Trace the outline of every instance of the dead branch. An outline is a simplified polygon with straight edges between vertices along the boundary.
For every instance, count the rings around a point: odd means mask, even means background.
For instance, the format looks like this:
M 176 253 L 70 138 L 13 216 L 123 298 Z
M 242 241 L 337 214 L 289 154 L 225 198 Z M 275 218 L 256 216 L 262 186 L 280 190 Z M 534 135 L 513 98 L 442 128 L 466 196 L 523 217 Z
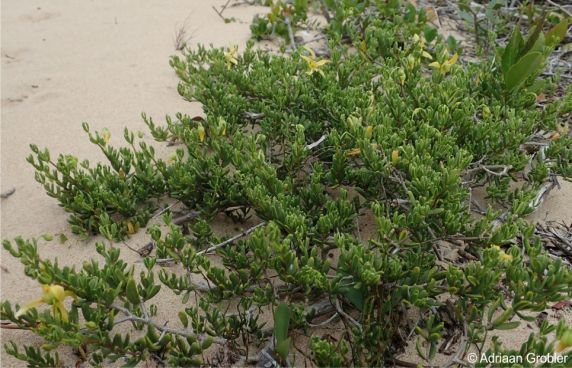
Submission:
M 197 252 L 197 255 L 201 255 L 205 254 L 210 253 L 235 241 L 239 239 L 248 235 L 253 232 L 258 228 L 263 226 L 267 223 L 264 221 L 228 239 L 218 244 L 212 246 L 204 250 Z
M 291 23 L 290 17 L 286 16 L 288 17 L 285 17 L 285 23 L 287 27 L 288 31 L 289 38 L 292 49 L 296 49 L 296 45 L 295 38 Z
M 230 4 L 231 0 L 227 0 L 227 1 L 222 7 L 220 11 L 214 6 L 212 6 L 213 9 L 224 22 L 226 22 L 227 21 L 225 17 L 223 16 L 223 12 L 225 11 L 229 4 Z
M 189 211 L 191 212 L 176 218 L 172 220 L 173 224 L 177 225 L 181 225 L 188 222 L 193 220 L 198 217 L 201 213 L 198 211 Z

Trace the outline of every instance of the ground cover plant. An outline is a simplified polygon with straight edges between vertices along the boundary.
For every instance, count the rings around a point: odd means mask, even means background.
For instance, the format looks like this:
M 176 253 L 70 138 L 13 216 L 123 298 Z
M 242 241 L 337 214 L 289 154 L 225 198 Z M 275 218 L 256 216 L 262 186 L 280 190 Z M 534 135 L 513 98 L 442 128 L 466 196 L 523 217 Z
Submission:
M 178 114 L 161 125 L 143 116 L 154 140 L 175 146 L 172 157 L 158 157 L 153 146 L 126 128 L 123 147 L 114 147 L 108 131 L 94 132 L 84 123 L 90 141 L 102 150 L 109 162 L 92 164 L 65 153 L 54 158 L 48 150 L 33 146 L 28 161 L 36 168 L 36 178 L 70 215 L 71 230 L 83 237 L 102 234 L 97 250 L 105 261 L 88 260 L 79 268 L 62 267 L 56 261 L 39 257 L 36 239 L 5 240 L 2 245 L 25 266 L 26 275 L 42 284 L 41 298 L 22 307 L 4 300 L 0 317 L 45 339 L 42 347 L 6 345 L 6 351 L 33 366 L 58 366 L 61 345 L 73 346 L 81 360 L 97 366 L 118 360 L 129 367 L 148 359 L 167 366 L 217 365 L 217 351 L 231 351 L 229 363 L 334 366 L 378 366 L 406 364 L 395 357 L 412 338 L 422 363 L 431 365 L 436 355 L 448 351 L 451 365 L 463 365 L 468 349 L 506 354 L 510 351 L 494 338 L 495 330 L 515 329 L 521 322 L 532 321 L 552 303 L 569 299 L 572 294 L 571 266 L 545 252 L 542 239 L 523 218 L 535 209 L 557 176 L 571 178 L 572 144 L 566 120 L 572 110 L 571 89 L 557 89 L 557 79 L 540 79 L 546 59 L 566 36 L 570 19 L 545 20 L 540 14 L 523 27 L 514 27 L 506 43 L 497 45 L 494 54 L 474 62 L 461 61 L 458 45 L 442 38 L 428 23 L 425 11 L 400 2 L 343 0 L 318 3 L 328 13 L 327 54 L 319 56 L 311 48 L 298 45 L 289 55 L 257 50 L 255 46 L 187 49 L 170 61 L 180 80 L 178 91 L 183 98 L 202 103 L 205 116 L 194 117 Z M 519 355 L 561 352 L 572 362 L 572 327 L 543 321 L 520 350 Z M 151 242 L 139 274 L 121 258 L 118 242 L 144 227 L 161 210 L 165 224 L 152 223 L 147 229 Z M 156 299 L 162 291 L 180 295 L 179 326 L 170 328 L 157 319 Z M 229 239 L 218 236 L 211 227 L 221 214 L 239 223 L 255 223 Z M 176 217 L 160 208 L 161 203 L 181 202 L 186 212 Z M 297 0 L 295 22 L 305 19 L 309 4 Z M 487 196 L 486 206 L 473 199 L 479 190 Z M 553 97 L 539 108 L 537 98 L 541 93 Z M 359 225 L 371 218 L 373 231 Z M 325 333 L 321 327 L 336 324 L 336 330 Z M 117 328 L 130 322 L 129 333 Z M 276 15 L 289 17 L 282 8 Z

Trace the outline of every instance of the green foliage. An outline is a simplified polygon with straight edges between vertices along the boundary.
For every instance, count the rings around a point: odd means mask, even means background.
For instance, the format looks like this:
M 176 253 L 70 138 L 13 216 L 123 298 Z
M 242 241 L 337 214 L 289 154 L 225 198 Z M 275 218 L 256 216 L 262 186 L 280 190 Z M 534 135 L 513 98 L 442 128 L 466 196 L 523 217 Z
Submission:
M 437 352 L 437 345 L 441 338 L 442 331 L 444 328 L 444 323 L 436 323 L 434 314 L 427 319 L 426 323 L 426 327 L 423 329 L 419 327 L 416 328 L 416 332 L 418 333 L 421 338 L 428 342 L 428 347 L 426 352 L 423 352 L 420 344 L 418 339 L 416 347 L 419 355 L 426 360 L 432 360 L 435 356 Z
M 36 168 L 36 180 L 43 185 L 48 195 L 57 199 L 62 207 L 71 214 L 69 221 L 73 232 L 85 237 L 91 234 L 104 233 L 110 238 L 120 239 L 148 223 L 152 206 L 147 200 L 163 192 L 164 181 L 160 172 L 154 171 L 153 162 L 155 149 L 142 141 L 136 149 L 134 134 L 126 130 L 124 136 L 130 148 L 125 147 L 117 149 L 109 145 L 109 132 L 92 134 L 87 123 L 83 123 L 83 128 L 89 135 L 90 141 L 99 147 L 109 161 L 109 165 L 98 164 L 93 168 L 87 160 L 80 161 L 74 156 L 60 154 L 56 161 L 52 160 L 48 149 L 41 150 L 35 145 L 31 145 L 32 153 L 26 160 Z
M 260 40 L 272 35 L 276 35 L 288 41 L 289 36 L 288 23 L 294 33 L 298 24 L 307 20 L 308 4 L 308 0 L 296 0 L 292 1 L 276 0 L 269 0 L 266 5 L 270 7 L 270 12 L 262 16 L 256 15 L 254 18 L 250 27 L 253 38 Z
M 565 18 L 558 24 L 545 33 L 542 29 L 544 23 L 544 19 L 539 19 L 529 33 L 528 37 L 523 38 L 519 25 L 516 26 L 508 43 L 505 48 L 498 48 L 497 50 L 506 89 L 510 92 L 516 92 L 527 80 L 533 81 L 543 65 L 547 57 L 555 46 L 556 46 L 564 39 L 570 20 Z
M 60 361 L 59 356 L 57 352 L 53 354 L 49 353 L 50 352 L 44 353 L 41 348 L 36 348 L 31 346 L 27 346 L 24 348 L 24 352 L 20 352 L 17 345 L 13 342 L 9 342 L 6 346 L 6 352 L 11 355 L 27 363 L 29 367 L 55 367 L 60 366 Z
M 541 322 L 538 335 L 530 334 L 526 342 L 518 349 L 513 349 L 505 348 L 496 336 L 492 338 L 491 347 L 482 353 L 487 356 L 514 356 L 529 357 L 523 360 L 520 366 L 527 367 L 539 367 L 566 366 L 572 357 L 572 351 L 562 352 L 558 355 L 554 355 L 554 349 L 560 352 L 562 341 L 566 341 L 566 334 L 569 334 L 571 330 L 561 321 L 556 325 L 551 325 L 545 321 Z M 541 359 L 548 356 L 559 357 L 563 363 L 558 363 L 558 361 L 544 363 Z M 556 347 L 553 342 L 549 342 L 549 333 L 554 333 L 558 342 Z M 477 363 L 474 367 L 485 367 L 490 365 L 483 363 Z
M 351 365 L 347 359 L 349 348 L 348 344 L 345 340 L 341 340 L 336 344 L 316 337 L 312 337 L 311 342 L 311 349 L 314 354 L 314 359 L 317 365 L 323 367 L 342 367 Z
M 255 50 L 251 43 L 240 55 L 237 50 L 200 47 L 170 60 L 180 80 L 178 91 L 186 100 L 203 103 L 204 118 L 178 114 L 161 126 L 143 116 L 155 141 L 175 144 L 173 155 L 168 160 L 155 154 L 153 146 L 125 130 L 126 147 L 111 147 L 109 132 L 92 133 L 86 123 L 83 127 L 110 162 L 93 167 L 67 154 L 53 162 L 48 151 L 33 146 L 29 160 L 37 170 L 36 179 L 69 212 L 72 229 L 81 235 L 100 233 L 108 239 L 121 239 L 146 224 L 160 199 L 178 200 L 187 208 L 186 227 L 166 213 L 163 226 L 155 224 L 147 229 L 156 249 L 144 262 L 140 274 L 121 259 L 119 249 L 98 242 L 97 249 L 104 261 L 87 260 L 79 270 L 39 257 L 35 240 L 4 241 L 4 247 L 24 265 L 26 275 L 45 285 L 59 286 L 74 296 L 67 319 L 42 307 L 21 309 L 6 300 L 1 307 L 1 318 L 41 336 L 49 344 L 41 350 L 26 347 L 25 354 L 8 344 L 7 352 L 34 365 L 56 365 L 58 357 L 48 352 L 64 344 L 74 347 L 86 361 L 98 366 L 121 359 L 129 366 L 150 359 L 172 366 L 210 365 L 208 350 L 212 343 L 246 358 L 273 336 L 275 349 L 267 354 L 282 363 L 299 364 L 294 360 L 295 333 L 311 335 L 309 346 L 314 363 L 321 366 L 385 366 L 395 357 L 409 312 L 418 312 L 414 335 L 420 357 L 431 365 L 450 323 L 434 312 L 450 306 L 455 324 L 470 345 L 482 346 L 490 331 L 513 328 L 553 303 L 572 296 L 572 271 L 560 261 L 548 257 L 533 229 L 522 218 L 534 210 L 536 196 L 547 178 L 556 173 L 569 177 L 572 142 L 567 135 L 545 141 L 542 149 L 527 145 L 538 133 L 557 129 L 563 114 L 570 112 L 569 94 L 537 110 L 531 85 L 539 70 L 525 60 L 538 57 L 536 46 L 522 48 L 518 31 L 503 52 L 508 79 L 500 77 L 498 62 L 461 63 L 451 45 L 426 26 L 424 12 L 395 1 L 382 2 L 345 0 L 324 2 L 333 15 L 328 31 L 329 55 L 321 59 L 308 50 L 294 50 L 291 55 L 277 55 Z M 176 328 L 158 322 L 156 300 L 169 291 L 181 297 Z M 219 214 L 238 222 L 255 221 L 257 225 L 226 241 L 217 237 L 210 225 Z M 333 339 L 312 330 L 321 312 L 344 323 L 338 339 Z M 552 353 L 556 347 L 544 336 L 557 327 L 546 327 L 523 348 Z M 476 187 L 486 187 L 490 205 L 483 211 L 474 209 L 471 196 Z M 457 261 L 442 258 L 445 250 L 459 250 Z M 366 217 L 371 218 L 371 232 L 366 236 L 360 223 Z M 113 326 L 129 322 L 133 331 L 119 333 Z M 264 312 L 274 312 L 273 326 L 264 326 Z M 524 86 L 527 92 L 506 94 L 506 86 L 513 92 Z M 56 307 L 56 300 L 45 298 L 42 303 Z M 564 342 L 568 336 L 562 331 L 557 338 Z
M 489 2 L 484 6 L 480 6 L 476 9 L 477 4 L 467 0 L 459 0 L 459 17 L 465 21 L 474 34 L 476 45 L 485 50 L 496 45 L 496 35 L 505 33 L 509 19 L 513 14 L 508 15 L 501 12 L 508 5 L 506 0 L 494 0 Z
M 287 305 L 281 302 L 276 309 L 274 316 L 274 333 L 276 341 L 276 352 L 283 360 L 287 359 L 289 352 L 290 344 L 290 340 L 288 337 L 288 331 L 290 319 L 290 311 Z

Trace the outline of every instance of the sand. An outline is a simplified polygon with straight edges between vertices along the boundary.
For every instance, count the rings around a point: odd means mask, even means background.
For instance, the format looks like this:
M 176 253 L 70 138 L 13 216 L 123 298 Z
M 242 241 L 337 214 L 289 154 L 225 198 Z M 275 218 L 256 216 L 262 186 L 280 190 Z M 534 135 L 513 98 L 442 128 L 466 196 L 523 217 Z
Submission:
M 30 143 L 49 148 L 52 154 L 69 153 L 92 160 L 103 159 L 97 148 L 90 144 L 81 127 L 83 121 L 89 122 L 94 130 L 109 128 L 113 142 L 122 142 L 123 127 L 147 132 L 140 115 L 143 111 L 160 122 L 167 113 L 201 114 L 201 106 L 183 101 L 176 91 L 177 79 L 168 64 L 168 57 L 176 53 L 174 40 L 177 30 L 184 26 L 191 37 L 189 43 L 191 47 L 199 43 L 221 46 L 244 45 L 250 36 L 249 25 L 253 15 L 264 10 L 256 7 L 242 6 L 226 9 L 225 16 L 237 18 L 238 22 L 224 23 L 211 7 L 224 5 L 224 0 L 173 0 L 168 2 L 156 0 L 92 1 L 63 0 L 41 1 L 4 0 L 2 4 L 1 87 L 1 192 L 15 187 L 16 193 L 1 202 L 1 239 L 11 239 L 16 236 L 37 237 L 45 233 L 66 233 L 70 240 L 65 243 L 39 241 L 40 251 L 46 257 L 58 257 L 63 264 L 80 264 L 84 260 L 96 256 L 94 244 L 100 237 L 83 242 L 70 234 L 66 214 L 35 180 L 33 168 L 25 162 Z M 39 296 L 41 291 L 37 283 L 25 277 L 18 262 L 2 249 L 1 256 L 1 299 L 24 303 Z M 564 182 L 560 191 L 554 190 L 534 218 L 542 220 L 546 217 L 572 221 L 572 206 L 566 206 L 572 196 L 572 184 Z M 2 329 L 2 343 L 11 340 L 22 343 L 41 343 L 31 333 Z M 25 366 L 1 350 L 2 367 Z M 134 248 L 143 245 L 147 236 L 141 231 L 127 242 Z M 173 312 L 167 297 L 158 305 L 164 316 Z M 133 252 L 126 250 L 122 253 L 130 262 L 139 259 Z M 64 359 L 72 365 L 75 358 L 69 353 Z

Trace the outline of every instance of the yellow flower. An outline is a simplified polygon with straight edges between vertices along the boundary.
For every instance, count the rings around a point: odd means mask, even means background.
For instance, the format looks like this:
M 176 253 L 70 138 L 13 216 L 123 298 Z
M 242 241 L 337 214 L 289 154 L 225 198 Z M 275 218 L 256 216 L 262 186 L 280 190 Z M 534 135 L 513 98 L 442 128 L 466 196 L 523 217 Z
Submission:
M 220 135 L 225 136 L 226 134 L 227 123 L 226 122 L 222 117 L 219 117 L 218 124 L 218 130 L 220 134 Z
M 330 62 L 329 60 L 317 60 L 315 54 L 313 50 L 306 46 L 303 47 L 308 51 L 308 53 L 311 55 L 307 56 L 301 55 L 301 56 L 307 63 L 309 69 L 306 73 L 306 74 L 311 75 L 316 72 L 317 72 L 323 76 L 324 76 L 324 74 L 320 67 Z
M 399 80 L 401 85 L 404 85 L 406 79 L 406 75 L 404 70 L 402 69 L 404 68 L 399 68 L 397 73 L 398 73 Z
M 203 128 L 202 124 L 199 124 L 197 128 L 198 134 L 198 135 L 200 142 L 203 142 L 205 139 L 205 135 L 206 135 L 204 127 Z
M 229 49 L 224 55 L 226 62 L 228 68 L 230 69 L 233 65 L 237 65 L 238 63 L 238 46 L 236 45 L 229 48 Z
M 499 256 L 498 257 L 501 261 L 505 262 L 509 262 L 513 259 L 512 255 L 506 253 L 497 245 L 493 244 L 492 246 L 491 244 L 491 248 L 496 250 L 499 252 Z
M 485 119 L 487 119 L 491 116 L 491 112 L 488 106 L 484 105 L 486 106 L 483 106 L 483 109 L 482 114 Z
M 105 143 L 105 144 L 109 143 L 111 136 L 111 135 L 110 131 L 106 128 L 104 128 L 102 133 L 102 137 Z
M 371 126 L 367 126 L 365 130 L 365 138 L 369 138 L 368 139 L 372 137 L 373 131 L 373 126 L 369 125 Z
M 513 258 L 512 255 L 508 254 L 503 251 L 502 251 L 499 256 L 499 259 L 504 262 L 508 262 L 512 261 Z
M 440 73 L 445 74 L 450 71 L 451 67 L 457 62 L 458 58 L 458 54 L 456 53 L 450 58 L 442 63 L 437 62 L 437 61 L 430 63 L 429 66 L 439 71 Z
M 397 164 L 399 157 L 399 151 L 397 150 L 393 150 L 391 154 L 391 160 L 394 165 Z
M 71 297 L 76 298 L 75 294 L 70 291 L 66 291 L 61 285 L 50 284 L 52 285 L 42 285 L 43 293 L 42 297 L 27 304 L 23 307 L 19 309 L 15 316 L 17 319 L 23 315 L 29 310 L 43 304 L 51 305 L 54 316 L 59 316 L 64 321 L 68 322 L 68 312 L 63 304 L 66 297 Z
M 558 344 L 555 350 L 558 354 L 559 353 L 565 350 L 569 347 L 572 346 L 572 330 L 566 330 L 562 335 L 558 342 Z

